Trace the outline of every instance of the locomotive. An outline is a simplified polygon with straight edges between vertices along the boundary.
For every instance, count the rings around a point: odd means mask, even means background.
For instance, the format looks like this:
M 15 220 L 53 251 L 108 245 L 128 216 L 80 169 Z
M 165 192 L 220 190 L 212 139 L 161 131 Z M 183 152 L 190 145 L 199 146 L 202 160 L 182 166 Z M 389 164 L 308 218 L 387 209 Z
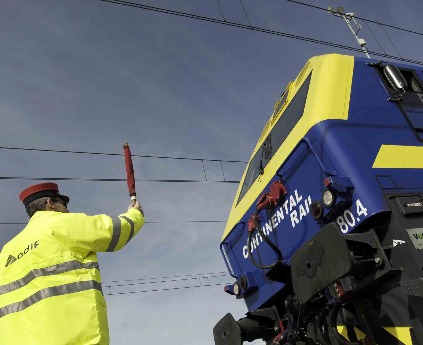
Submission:
M 423 342 L 423 70 L 415 66 L 337 54 L 329 54 L 311 58 L 283 92 L 261 134 L 240 182 L 220 245 L 220 249 L 229 273 L 235 280 L 223 289 L 234 298 L 243 299 L 248 309 L 245 316 L 237 321 L 229 312 L 213 327 L 215 345 L 237 345 L 263 338 L 267 345 L 296 344 L 338 345 L 343 344 L 417 345 Z

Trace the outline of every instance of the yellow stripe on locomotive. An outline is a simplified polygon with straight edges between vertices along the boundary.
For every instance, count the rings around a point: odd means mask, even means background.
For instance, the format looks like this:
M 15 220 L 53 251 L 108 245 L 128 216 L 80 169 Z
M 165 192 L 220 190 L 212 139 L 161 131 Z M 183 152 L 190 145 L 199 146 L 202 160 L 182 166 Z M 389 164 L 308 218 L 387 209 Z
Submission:
M 401 169 L 408 168 L 419 169 L 423 168 L 423 147 L 419 146 L 388 145 L 385 144 L 381 146 L 376 158 L 373 164 L 373 168 L 390 168 Z

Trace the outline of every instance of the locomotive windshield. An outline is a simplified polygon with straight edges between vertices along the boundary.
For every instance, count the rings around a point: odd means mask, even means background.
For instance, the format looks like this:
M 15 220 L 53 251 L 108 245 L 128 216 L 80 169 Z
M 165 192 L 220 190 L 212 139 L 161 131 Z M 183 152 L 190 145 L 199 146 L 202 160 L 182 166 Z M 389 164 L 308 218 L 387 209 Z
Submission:
M 310 73 L 273 128 L 266 138 L 261 146 L 249 163 L 248 169 L 244 179 L 238 202 L 240 201 L 260 174 L 262 174 L 265 167 L 282 144 L 288 135 L 302 116 L 304 111 L 306 101 L 311 77 L 311 73 Z

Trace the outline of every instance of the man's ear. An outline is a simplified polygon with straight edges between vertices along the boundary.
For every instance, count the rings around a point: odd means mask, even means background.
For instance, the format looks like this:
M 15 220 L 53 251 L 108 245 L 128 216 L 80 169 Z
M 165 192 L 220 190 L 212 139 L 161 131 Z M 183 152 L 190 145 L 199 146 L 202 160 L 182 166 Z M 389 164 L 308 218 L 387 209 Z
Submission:
M 46 210 L 53 210 L 55 209 L 55 205 L 52 200 L 51 198 L 48 198 L 46 202 Z

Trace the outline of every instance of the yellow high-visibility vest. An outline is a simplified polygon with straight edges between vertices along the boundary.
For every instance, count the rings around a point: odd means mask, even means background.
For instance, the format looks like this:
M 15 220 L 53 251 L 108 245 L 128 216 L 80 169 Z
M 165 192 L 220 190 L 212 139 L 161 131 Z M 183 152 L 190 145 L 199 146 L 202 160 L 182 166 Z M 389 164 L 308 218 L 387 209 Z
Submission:
M 100 274 L 96 252 L 110 252 L 122 249 L 144 224 L 144 218 L 138 210 L 132 209 L 126 213 L 114 218 L 104 215 L 89 216 L 81 213 L 62 213 L 51 211 L 39 211 L 34 214 L 25 228 L 14 238 L 4 246 L 0 254 L 0 345 L 80 345 L 109 344 L 109 335 L 105 299 L 102 292 Z

